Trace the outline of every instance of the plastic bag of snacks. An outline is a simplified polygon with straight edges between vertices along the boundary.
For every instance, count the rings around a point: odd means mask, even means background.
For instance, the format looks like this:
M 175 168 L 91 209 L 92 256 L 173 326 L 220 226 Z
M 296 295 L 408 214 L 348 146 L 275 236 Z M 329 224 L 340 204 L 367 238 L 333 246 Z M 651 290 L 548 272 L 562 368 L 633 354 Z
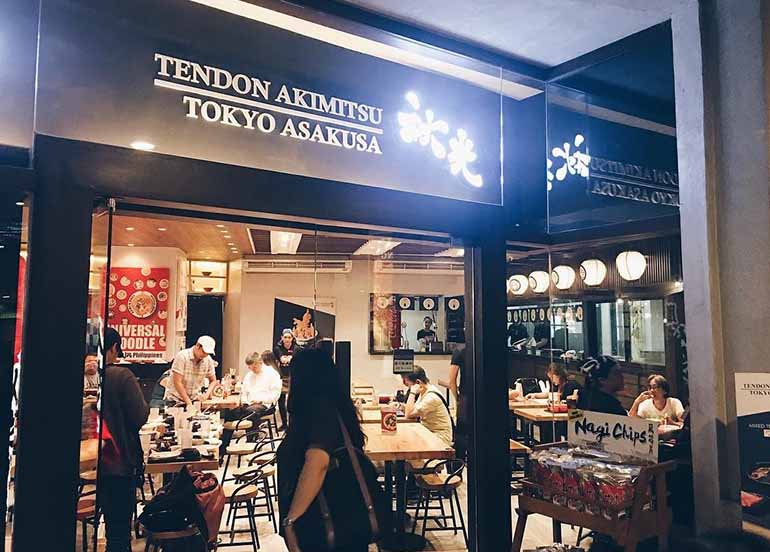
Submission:
M 602 512 L 606 519 L 611 519 L 624 513 L 627 505 L 634 497 L 634 485 L 641 470 L 638 466 L 623 466 L 607 465 L 601 471 L 597 471 L 594 476 L 598 482 Z

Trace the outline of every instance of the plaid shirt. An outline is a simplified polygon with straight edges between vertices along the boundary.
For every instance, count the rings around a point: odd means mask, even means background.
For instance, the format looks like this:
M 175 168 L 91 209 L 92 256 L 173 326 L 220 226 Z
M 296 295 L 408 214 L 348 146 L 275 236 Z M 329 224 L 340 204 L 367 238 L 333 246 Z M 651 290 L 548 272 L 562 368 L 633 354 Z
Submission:
M 204 381 L 209 376 L 215 376 L 215 368 L 217 364 L 210 355 L 200 361 L 196 361 L 193 354 L 193 349 L 189 348 L 181 351 L 177 354 L 172 364 L 171 371 L 181 375 L 185 389 L 191 400 L 195 400 Z M 164 400 L 173 400 L 179 402 L 183 402 L 177 393 L 172 381 L 170 381 L 166 388 L 164 396 Z

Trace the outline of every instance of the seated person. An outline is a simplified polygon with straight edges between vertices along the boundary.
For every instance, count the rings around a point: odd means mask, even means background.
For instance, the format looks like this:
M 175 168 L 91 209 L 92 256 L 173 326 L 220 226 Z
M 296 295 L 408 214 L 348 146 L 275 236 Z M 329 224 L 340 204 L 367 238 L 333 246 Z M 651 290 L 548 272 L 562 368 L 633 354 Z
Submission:
M 683 421 L 684 415 L 684 408 L 681 402 L 677 399 L 670 396 L 670 387 L 665 377 L 661 375 L 651 375 L 648 379 L 648 390 L 644 391 L 635 400 L 629 412 L 629 415 L 650 420 L 661 420 L 666 424 L 679 424 Z
M 536 399 L 551 398 L 551 394 L 558 393 L 558 400 L 566 402 L 568 400 L 577 401 L 578 393 L 581 387 L 577 382 L 570 378 L 565 367 L 559 364 L 551 363 L 548 369 L 547 376 L 551 384 L 551 391 L 547 392 L 531 393 L 526 396 L 527 399 Z
M 95 395 L 98 391 L 99 387 L 98 360 L 98 355 L 94 352 L 90 352 L 86 354 L 84 364 L 84 380 L 83 391 L 84 395 Z
M 171 369 L 164 372 L 160 377 L 153 388 L 151 399 L 149 404 L 150 408 L 162 408 L 166 405 L 164 398 L 166 389 L 171 383 Z
M 443 396 L 438 388 L 431 384 L 425 372 L 421 367 L 415 366 L 414 371 L 402 377 L 411 386 L 410 393 L 405 406 L 405 414 L 407 418 L 419 418 L 422 425 L 442 439 L 448 446 L 452 446 L 453 440 L 453 428 L 448 406 Z
M 578 399 L 577 408 L 590 411 L 602 413 L 626 416 L 627 412 L 615 395 L 623 388 L 623 378 L 617 361 L 610 356 L 601 356 L 596 359 L 590 359 L 580 367 L 586 378 L 586 387 L 578 392 Z
M 272 351 L 266 351 L 261 354 L 255 352 L 247 356 L 245 363 L 248 370 L 242 381 L 241 394 L 241 406 L 224 412 L 224 421 L 234 421 L 246 418 L 255 422 L 270 408 L 276 404 L 281 394 L 282 383 L 279 373 L 273 368 L 272 364 L 275 358 Z M 226 449 L 232 438 L 233 430 L 224 429 L 222 436 L 222 452 Z

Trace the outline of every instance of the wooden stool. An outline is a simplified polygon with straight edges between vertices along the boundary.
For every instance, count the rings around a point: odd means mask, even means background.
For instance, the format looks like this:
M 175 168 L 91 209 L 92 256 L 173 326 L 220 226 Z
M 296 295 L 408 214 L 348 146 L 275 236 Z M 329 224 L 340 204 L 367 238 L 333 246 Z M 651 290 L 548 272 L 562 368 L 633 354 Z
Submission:
M 88 533 L 87 529 L 88 525 L 94 526 L 94 533 L 95 535 L 98 531 L 99 520 L 96 511 L 95 499 L 91 498 L 80 498 L 77 503 L 76 518 L 77 522 L 80 522 L 82 526 L 82 548 L 83 552 L 87 552 L 88 548 Z
M 246 419 L 241 419 L 243 420 L 229 421 L 224 423 L 223 428 L 227 430 L 237 431 L 240 430 L 250 430 L 253 426 L 253 421 Z
M 416 476 L 415 480 L 419 491 L 418 501 L 413 524 L 412 533 L 416 532 L 421 510 L 423 511 L 422 524 L 422 536 L 424 537 L 426 531 L 453 531 L 455 535 L 461 530 L 463 535 L 466 547 L 468 546 L 467 532 L 457 490 L 462 484 L 461 474 L 464 468 L 464 462 L 456 459 L 453 463 L 460 463 L 459 467 L 447 475 L 438 472 L 448 466 L 449 461 L 443 461 L 433 467 L 433 473 Z M 450 508 L 450 514 L 446 513 L 444 499 L 448 499 Z M 440 510 L 440 514 L 429 516 L 429 510 Z M 429 519 L 436 523 L 436 527 L 426 527 Z M 432 506 L 431 503 L 437 501 L 437 505 Z M 457 520 L 459 516 L 459 526 Z
M 191 526 L 179 531 L 159 532 L 153 533 L 144 528 L 147 533 L 147 540 L 145 548 L 145 552 L 159 552 L 164 545 L 173 542 L 198 537 L 203 544 L 206 550 L 207 544 L 204 539 L 198 528 L 194 526 Z
M 235 542 L 235 535 L 241 533 L 249 533 L 251 542 L 254 552 L 258 552 L 260 546 L 258 533 L 256 528 L 255 515 L 255 508 L 254 504 L 255 500 L 260 494 L 256 477 L 241 484 L 236 483 L 223 485 L 223 491 L 226 502 L 230 509 L 228 516 L 230 523 L 230 543 L 220 542 L 219 547 L 232 546 L 242 546 L 247 544 L 247 542 Z M 235 530 L 235 524 L 238 519 L 247 519 L 249 528 L 244 530 Z M 247 510 L 245 515 L 238 515 L 238 510 L 243 507 Z

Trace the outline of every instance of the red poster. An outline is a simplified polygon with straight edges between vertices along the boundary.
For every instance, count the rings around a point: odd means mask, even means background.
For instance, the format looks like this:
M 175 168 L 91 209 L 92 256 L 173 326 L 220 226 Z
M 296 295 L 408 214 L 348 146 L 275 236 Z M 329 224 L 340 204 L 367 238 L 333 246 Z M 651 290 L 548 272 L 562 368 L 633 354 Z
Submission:
M 109 325 L 117 330 L 122 337 L 122 347 L 127 360 L 149 360 L 164 359 L 166 347 L 166 332 L 171 288 L 169 268 L 125 268 L 117 267 L 111 269 L 109 289 Z

